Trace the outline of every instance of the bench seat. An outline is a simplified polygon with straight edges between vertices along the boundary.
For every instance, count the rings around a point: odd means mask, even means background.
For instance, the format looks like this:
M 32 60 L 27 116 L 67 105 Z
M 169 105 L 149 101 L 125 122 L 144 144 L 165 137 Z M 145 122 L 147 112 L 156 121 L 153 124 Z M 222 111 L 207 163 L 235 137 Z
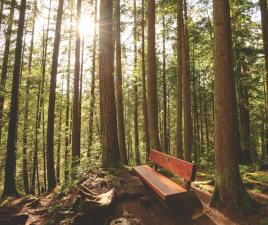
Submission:
M 150 167 L 146 165 L 141 165 L 143 166 L 137 166 L 133 168 L 135 173 L 152 189 L 164 200 L 168 200 L 176 198 L 182 193 L 187 192 L 187 190 L 177 184 L 169 179 Z

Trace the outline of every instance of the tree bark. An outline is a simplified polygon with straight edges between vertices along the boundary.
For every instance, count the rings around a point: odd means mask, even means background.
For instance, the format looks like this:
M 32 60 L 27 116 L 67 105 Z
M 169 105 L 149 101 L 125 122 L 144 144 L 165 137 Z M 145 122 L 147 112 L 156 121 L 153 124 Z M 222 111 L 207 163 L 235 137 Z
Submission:
M 263 38 L 264 51 L 265 59 L 266 79 L 266 90 L 268 89 L 268 13 L 267 0 L 259 0 L 260 7 L 261 13 L 262 30 Z M 268 156 L 268 126 L 266 126 L 265 137 L 266 153 Z M 268 104 L 268 91 L 266 91 L 266 121 L 267 121 L 268 115 L 268 108 L 267 110 Z
M 167 125 L 167 91 L 166 72 L 166 28 L 165 15 L 164 15 L 162 20 L 163 24 L 163 62 L 163 100 L 163 152 L 167 153 L 169 152 L 168 145 Z
M 1 32 L 3 17 L 3 13 L 5 0 L 2 0 L 0 4 L 0 30 Z
M 183 148 L 182 127 L 182 41 L 183 21 L 183 0 L 177 0 L 177 88 L 176 86 L 177 95 L 176 99 L 177 103 L 177 113 L 176 134 L 176 143 L 177 157 L 181 159 L 183 158 Z
M 79 136 L 80 138 L 79 131 L 80 133 L 79 124 L 79 90 L 80 62 L 80 56 L 81 40 L 79 28 L 81 13 L 81 0 L 77 0 L 77 5 L 76 32 L 76 38 L 75 57 L 75 61 L 74 82 L 74 92 L 73 101 L 72 132 L 72 172 L 75 173 L 75 169 L 80 163 L 80 143 Z
M 13 75 L 12 89 L 10 110 L 9 119 L 8 135 L 7 144 L 6 162 L 5 169 L 5 180 L 4 185 L 3 196 L 15 196 L 18 194 L 16 188 L 15 182 L 16 160 L 16 144 L 17 140 L 18 108 L 19 86 L 20 79 L 22 46 L 24 29 L 25 18 L 26 6 L 26 0 L 21 0 L 19 19 L 16 43 L 15 58 L 14 64 Z
M 99 41 L 99 45 L 100 53 L 99 57 L 100 97 L 100 109 L 101 131 L 102 157 L 102 167 L 112 167 L 117 165 L 119 160 L 119 150 L 116 115 L 115 94 L 113 71 L 114 63 L 113 32 L 113 6 L 112 1 L 100 0 L 100 18 Z
M 90 109 L 89 116 L 88 133 L 89 131 L 88 138 L 88 157 L 90 156 L 90 152 L 92 145 L 93 139 L 93 135 L 94 117 L 95 97 L 95 89 L 96 71 L 96 40 L 97 20 L 98 2 L 98 0 L 95 0 L 95 5 L 94 24 L 93 42 L 92 59 L 92 67 L 91 80 L 90 99 Z
M 148 96 L 148 121 L 149 127 L 150 147 L 151 149 L 155 149 L 160 151 L 159 135 L 158 130 L 158 110 L 157 87 L 157 83 L 156 64 L 156 60 L 155 37 L 155 0 L 148 0 L 147 6 L 148 14 L 148 76 L 147 80 Z
M 58 60 L 59 52 L 61 33 L 61 28 L 63 9 L 63 5 L 64 1 L 63 0 L 59 0 L 56 23 L 55 37 L 53 53 L 52 60 L 51 76 L 50 85 L 49 101 L 48 112 L 47 136 L 47 166 L 48 186 L 48 190 L 50 191 L 54 189 L 56 185 L 56 180 L 54 162 L 54 115 L 55 109 L 56 87 L 57 80 Z
M 0 85 L 2 92 L 0 96 L 0 143 L 2 139 L 2 134 L 3 120 L 2 122 L 3 117 L 3 113 L 5 96 L 4 92 L 6 84 L 7 75 L 8 69 L 9 56 L 10 50 L 11 41 L 12 31 L 13 25 L 14 13 L 16 2 L 15 0 L 12 0 L 10 4 L 10 10 L 7 22 L 8 24 L 7 29 L 5 35 L 5 45 L 3 57 L 2 66 L 1 76 Z
M 238 157 L 240 146 L 238 131 L 238 122 L 236 108 L 236 102 L 234 78 L 233 72 L 232 51 L 230 12 L 229 0 L 214 0 L 213 3 L 214 27 L 214 44 L 215 48 L 214 71 L 215 82 L 214 85 L 215 125 L 214 129 L 215 135 L 215 152 L 216 174 L 216 183 L 214 193 L 211 202 L 211 206 L 219 208 L 224 208 L 242 213 L 246 213 L 252 209 L 252 202 L 241 180 L 238 165 Z
M 139 117 L 138 112 L 138 85 L 137 66 L 138 55 L 137 48 L 137 11 L 136 0 L 133 1 L 134 8 L 133 12 L 134 20 L 134 67 L 133 71 L 134 81 L 134 127 L 135 153 L 135 157 L 136 163 L 138 166 L 141 162 L 140 157 L 139 140 L 139 136 L 138 117 Z
M 182 87 L 183 109 L 184 131 L 184 158 L 185 160 L 190 162 L 191 160 L 191 151 L 192 137 L 191 116 L 191 102 L 190 81 L 190 67 L 189 46 L 188 25 L 187 8 L 187 4 L 186 0 L 184 0 L 184 15 L 183 22 L 182 43 Z
M 146 0 L 142 0 L 142 86 L 143 104 L 143 109 L 144 127 L 144 135 L 145 143 L 146 157 L 146 161 L 150 160 L 149 159 L 149 154 L 150 146 L 149 141 L 148 114 L 147 106 L 146 81 L 146 77 L 145 58 L 145 22 L 146 24 L 145 17 L 145 3 L 144 1 Z
M 65 169 L 64 173 L 65 178 L 65 182 L 68 182 L 69 180 L 69 169 L 70 171 L 69 165 L 70 167 L 69 161 L 70 163 L 69 154 L 69 147 L 70 141 L 69 137 L 70 133 L 70 128 L 69 124 L 70 118 L 70 86 L 71 66 L 71 62 L 72 42 L 72 34 L 73 10 L 73 0 L 70 3 L 70 18 L 69 37 L 69 42 L 68 47 L 69 45 L 68 52 L 68 62 L 67 81 L 66 100 L 66 107 L 65 126 L 65 151 L 64 158 L 65 160 L 64 165 Z
M 61 145 L 62 129 L 62 119 L 63 103 L 63 82 L 62 84 L 62 90 L 60 104 L 60 110 L 59 114 L 60 112 L 59 121 L 58 134 L 58 138 L 57 155 L 57 160 L 56 173 L 57 183 L 59 184 L 61 180 L 60 178 L 61 174 Z
M 122 79 L 122 75 L 121 54 L 121 33 L 120 6 L 120 0 L 116 0 L 115 3 L 115 29 L 116 55 L 116 83 L 117 105 L 117 119 L 118 131 L 119 145 L 120 159 L 122 163 L 127 164 L 126 145 L 125 140 L 125 136 L 124 115 L 123 100 Z

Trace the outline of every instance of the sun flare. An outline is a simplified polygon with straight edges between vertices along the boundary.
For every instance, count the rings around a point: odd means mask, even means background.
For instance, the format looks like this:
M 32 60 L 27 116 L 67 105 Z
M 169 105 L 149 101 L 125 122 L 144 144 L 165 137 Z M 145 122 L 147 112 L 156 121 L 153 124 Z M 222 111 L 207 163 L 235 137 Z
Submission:
M 94 24 L 94 19 L 92 17 L 88 16 L 84 16 L 82 17 L 81 18 L 79 28 L 80 34 L 83 36 L 89 37 L 93 37 L 94 33 L 95 23 Z

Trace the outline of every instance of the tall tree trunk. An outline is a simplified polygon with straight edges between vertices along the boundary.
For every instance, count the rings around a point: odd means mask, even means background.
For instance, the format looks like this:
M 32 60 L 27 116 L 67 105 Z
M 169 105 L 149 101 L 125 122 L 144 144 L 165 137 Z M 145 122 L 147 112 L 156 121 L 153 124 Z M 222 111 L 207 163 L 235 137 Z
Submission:
M 66 107 L 65 126 L 65 152 L 64 157 L 65 161 L 64 164 L 65 170 L 64 174 L 65 178 L 65 182 L 68 182 L 69 180 L 69 173 L 70 167 L 69 169 L 70 164 L 69 153 L 69 147 L 70 141 L 69 137 L 70 133 L 70 128 L 69 124 L 70 118 L 70 86 L 71 66 L 71 62 L 72 42 L 72 34 L 73 10 L 73 0 L 71 0 L 70 5 L 70 9 L 71 13 L 70 18 L 69 37 L 68 52 L 68 62 L 67 81 L 66 100 Z
M 2 27 L 3 16 L 4 6 L 5 0 L 1 0 L 0 7 L 0 32 Z
M 204 129 L 202 128 L 204 128 L 203 124 L 204 126 L 203 119 L 203 103 L 202 99 L 204 98 L 202 90 L 202 87 L 201 80 L 202 82 L 201 75 L 199 75 L 198 79 L 199 89 L 198 87 L 199 91 L 199 106 L 200 114 L 199 112 L 200 120 L 200 155 L 203 156 L 204 148 Z
M 47 28 L 45 33 L 45 29 L 43 27 L 43 39 L 42 66 L 42 77 L 41 86 L 40 101 L 39 120 L 39 121 L 42 120 L 42 136 L 43 142 L 42 146 L 43 162 L 43 170 L 44 186 L 44 190 L 48 189 L 47 188 L 47 182 L 46 163 L 46 151 L 45 132 L 45 117 L 44 94 L 45 77 L 46 73 L 47 50 L 48 48 L 48 38 L 50 26 L 51 5 L 52 1 L 52 0 L 50 0 L 49 7 L 48 17 L 47 22 Z M 41 122 L 38 123 L 41 124 Z
M 58 60 L 59 52 L 61 33 L 61 28 L 63 9 L 63 5 L 64 1 L 63 0 L 59 0 L 56 23 L 55 37 L 53 53 L 52 60 L 51 77 L 50 84 L 49 103 L 48 112 L 47 135 L 47 166 L 48 186 L 48 190 L 50 191 L 54 189 L 56 185 L 56 180 L 54 162 L 54 115 L 55 109 L 56 87 L 57 80 Z
M 252 162 L 251 147 L 251 138 L 250 119 L 250 114 L 249 107 L 250 109 L 249 100 L 249 95 L 248 90 L 249 92 L 247 85 L 245 81 L 247 80 L 248 72 L 247 66 L 244 64 L 247 62 L 242 62 L 243 64 L 238 68 L 240 77 L 239 76 L 238 87 L 239 104 L 240 122 L 240 130 L 241 146 L 241 150 L 239 158 L 241 163 L 247 164 Z
M 72 177 L 74 177 L 75 173 L 75 169 L 80 163 L 80 143 L 79 136 L 80 138 L 79 115 L 79 80 L 80 74 L 80 56 L 81 40 L 79 28 L 81 13 L 81 0 L 77 0 L 77 4 L 76 31 L 76 35 L 75 56 L 75 61 L 74 82 L 74 87 L 73 106 L 72 127 Z
M 26 0 L 21 0 L 19 19 L 16 43 L 15 58 L 14 64 L 13 75 L 12 89 L 10 110 L 9 119 L 8 135 L 7 144 L 6 160 L 5 171 L 5 180 L 4 185 L 3 196 L 14 196 L 18 194 L 16 188 L 15 181 L 16 159 L 16 146 L 17 138 L 18 108 L 19 86 L 20 73 L 21 63 L 22 45 L 23 39 L 24 27 L 26 7 Z
M 3 116 L 4 103 L 5 97 L 4 92 L 6 84 L 7 75 L 8 71 L 8 66 L 10 49 L 12 32 L 13 22 L 14 17 L 14 13 L 16 2 L 15 0 L 12 0 L 10 4 L 10 10 L 7 22 L 8 25 L 7 28 L 5 35 L 5 45 L 3 57 L 2 66 L 1 77 L 0 81 L 0 85 L 2 92 L 0 96 L 0 144 L 1 142 L 2 138 L 2 134 L 3 120 L 2 122 Z
M 40 100 L 41 82 L 42 82 L 40 79 L 38 86 L 37 103 L 36 112 L 35 131 L 35 141 L 34 145 L 33 164 L 32 182 L 31 189 L 31 193 L 35 194 L 35 177 L 37 173 L 38 169 L 38 151 L 39 145 L 38 143 L 40 123 L 39 115 L 40 107 Z M 29 75 L 31 75 L 32 65 L 32 58 L 34 43 L 35 24 L 35 20 L 37 11 L 37 2 L 35 3 L 34 16 L 34 21 L 32 29 L 32 37 L 30 51 L 30 56 L 28 69 L 29 73 Z M 40 187 L 38 184 L 38 194 L 40 194 Z
M 135 149 L 135 156 L 136 164 L 138 165 L 142 162 L 140 161 L 139 142 L 139 137 L 138 118 L 138 85 L 137 66 L 138 55 L 137 48 L 137 13 L 136 0 L 134 0 L 134 9 L 133 13 L 134 19 L 134 67 L 133 71 L 134 79 L 134 131 Z
M 182 127 L 182 41 L 183 21 L 183 0 L 177 0 L 177 85 L 176 89 L 177 93 L 176 102 L 177 100 L 177 112 L 176 133 L 176 143 L 177 157 L 181 158 L 182 160 L 183 156 L 183 148 Z
M 61 145 L 62 129 L 62 119 L 63 103 L 63 82 L 62 85 L 62 90 L 60 104 L 60 115 L 59 120 L 58 135 L 58 139 L 57 154 L 57 158 L 56 175 L 58 185 L 60 183 L 61 167 Z
M 27 148 L 28 142 L 27 138 L 28 134 L 28 121 L 29 101 L 29 93 L 30 85 L 29 76 L 31 76 L 32 70 L 32 59 L 34 43 L 35 27 L 36 16 L 37 8 L 37 0 L 35 3 L 33 15 L 34 15 L 33 20 L 32 30 L 31 39 L 30 51 L 28 67 L 28 73 L 26 79 L 25 101 L 25 109 L 24 120 L 23 139 L 23 169 L 24 185 L 24 189 L 26 194 L 30 194 L 29 185 L 28 171 L 27 158 Z M 22 69 L 23 67 L 23 62 L 21 67 Z M 39 93 L 40 86 L 39 84 L 39 88 L 38 91 Z M 38 112 L 37 110 L 37 114 L 38 116 Z M 36 176 L 32 176 L 32 178 L 34 177 Z M 34 187 L 34 185 L 31 186 Z M 37 137 L 36 140 L 37 142 Z
M 143 109 L 144 127 L 144 135 L 145 143 L 146 157 L 146 161 L 148 161 L 149 157 L 149 152 L 150 148 L 149 141 L 149 137 L 148 118 L 147 102 L 146 85 L 146 77 L 145 58 L 145 22 L 146 24 L 145 17 L 145 0 L 142 0 L 142 86 L 143 104 Z
M 226 208 L 230 210 L 238 210 L 242 213 L 245 213 L 252 209 L 251 199 L 245 189 L 240 177 L 238 165 L 238 157 L 240 146 L 238 131 L 238 122 L 236 108 L 236 102 L 234 78 L 233 73 L 232 50 L 230 11 L 229 0 L 213 0 L 214 28 L 214 44 L 215 48 L 214 69 L 214 73 L 215 81 L 214 85 L 215 125 L 214 129 L 215 135 L 215 151 L 216 173 L 216 183 L 214 193 L 211 201 L 211 205 L 218 208 Z
M 166 153 L 168 153 L 168 144 L 167 127 L 167 93 L 166 74 L 166 29 L 165 14 L 163 17 L 163 151 Z
M 122 79 L 122 75 L 121 54 L 121 33 L 120 6 L 120 0 L 116 0 L 115 3 L 115 31 L 116 53 L 116 75 L 117 77 L 115 85 L 116 85 L 117 107 L 117 120 L 118 130 L 119 146 L 120 158 L 122 163 L 127 164 L 127 158 L 126 149 L 125 136 L 124 115 L 123 100 Z
M 100 97 L 100 109 L 101 131 L 102 157 L 102 165 L 105 167 L 112 167 L 118 165 L 119 155 L 119 150 L 116 114 L 115 93 L 113 72 L 114 62 L 113 33 L 113 5 L 112 1 L 100 0 L 100 18 L 99 41 L 99 47 L 100 53 L 99 57 Z
M 184 134 L 184 157 L 186 161 L 191 161 L 191 150 L 192 138 L 191 117 L 191 102 L 190 81 L 190 67 L 189 46 L 188 25 L 187 8 L 187 4 L 186 0 L 184 0 L 184 17 L 183 22 L 182 43 L 182 90 L 183 106 Z
M 149 130 L 150 144 L 150 148 L 153 149 L 160 150 L 159 136 L 158 129 L 158 110 L 157 87 L 157 83 L 156 64 L 156 60 L 155 37 L 155 0 L 148 0 L 147 6 L 148 14 L 148 77 L 147 81 L 148 93 L 148 114 Z
M 263 40 L 264 50 L 265 60 L 266 78 L 266 90 L 268 89 L 268 13 L 267 0 L 259 0 L 260 7 L 261 13 L 262 28 Z M 268 126 L 266 126 L 265 137 L 266 141 L 266 152 L 268 155 Z M 268 91 L 266 91 L 266 121 L 267 121 L 268 115 Z
M 97 22 L 98 4 L 98 0 L 95 0 L 95 4 L 94 23 L 93 41 L 92 60 L 92 69 L 91 80 L 90 99 L 90 107 L 89 118 L 89 122 L 88 146 L 88 157 L 89 157 L 92 144 L 93 140 L 93 134 L 94 116 L 95 98 L 95 87 L 96 69 L 96 43 L 97 37 L 96 39 L 97 32 L 96 34 L 97 28 Z
M 79 132 L 80 130 L 79 135 L 79 145 L 81 148 L 81 131 L 82 125 L 81 127 L 82 111 L 82 106 L 83 90 L 83 79 L 84 63 L 84 58 L 85 42 L 84 36 L 83 34 L 82 41 L 82 46 L 81 61 L 80 74 L 79 91 L 80 89 L 79 94 Z

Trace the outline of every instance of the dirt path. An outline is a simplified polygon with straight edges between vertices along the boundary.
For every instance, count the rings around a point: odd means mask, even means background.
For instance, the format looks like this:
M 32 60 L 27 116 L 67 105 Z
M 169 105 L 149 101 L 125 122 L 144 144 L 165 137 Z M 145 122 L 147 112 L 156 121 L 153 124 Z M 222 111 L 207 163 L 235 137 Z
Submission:
M 59 188 L 58 187 L 48 194 L 44 196 L 42 196 L 29 204 L 26 204 L 19 213 L 20 214 L 27 214 L 29 217 L 25 225 L 42 225 L 44 222 L 46 218 L 48 211 L 48 209 L 51 205 L 53 198 L 58 192 Z
M 116 187 L 117 192 L 115 201 L 111 206 L 99 211 L 98 210 L 93 213 L 87 213 L 81 212 L 79 205 L 80 200 L 79 187 L 75 188 L 65 195 L 61 193 L 58 196 L 59 190 L 55 189 L 52 193 L 25 204 L 21 207 L 17 214 L 29 215 L 26 225 L 41 225 L 49 218 L 49 225 L 66 225 L 70 224 L 83 225 L 112 225 L 116 224 L 121 225 L 131 223 L 123 223 L 122 221 L 127 218 L 133 220 L 132 225 L 222 225 L 258 225 L 262 219 L 268 216 L 268 196 L 264 195 L 253 195 L 254 198 L 266 204 L 266 207 L 262 207 L 258 212 L 245 218 L 233 217 L 229 218 L 216 210 L 209 207 L 209 202 L 212 194 L 197 187 L 192 188 L 202 202 L 204 210 L 203 215 L 197 219 L 193 220 L 183 216 L 170 212 L 155 196 L 147 187 L 145 187 L 138 177 L 134 176 L 128 172 L 122 172 L 112 175 L 115 179 L 111 179 L 111 175 L 100 175 L 92 172 L 81 184 L 85 186 L 96 193 L 104 193 L 111 189 L 111 187 Z M 53 213 L 48 213 L 48 209 L 52 206 L 58 209 Z M 108 180 L 107 183 L 103 180 Z M 111 223 L 116 220 L 116 223 Z M 15 200 L 19 202 L 22 200 Z

